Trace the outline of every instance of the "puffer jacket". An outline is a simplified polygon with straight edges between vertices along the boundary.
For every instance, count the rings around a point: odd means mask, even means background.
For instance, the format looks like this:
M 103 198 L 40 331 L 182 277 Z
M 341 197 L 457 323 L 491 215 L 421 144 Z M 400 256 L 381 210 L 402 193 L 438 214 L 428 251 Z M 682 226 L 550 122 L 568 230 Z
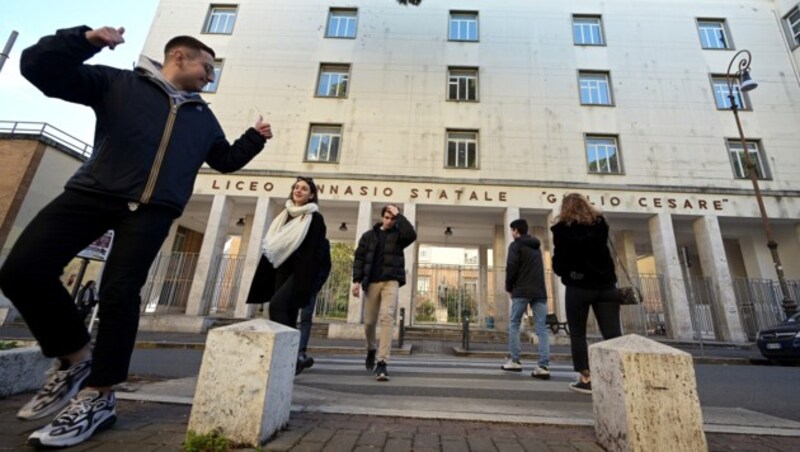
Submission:
M 400 287 L 406 284 L 406 277 L 404 253 L 404 249 L 415 241 L 417 236 L 412 224 L 401 214 L 397 214 L 394 226 L 386 231 L 383 259 L 383 263 L 380 273 L 382 280 L 391 280 L 398 281 Z M 371 230 L 364 233 L 361 237 L 354 255 L 353 270 L 353 282 L 362 284 L 363 289 L 366 290 L 370 283 L 370 277 L 375 256 L 375 251 L 379 241 L 378 236 L 382 223 L 376 223 Z
M 565 286 L 571 286 L 589 289 L 603 289 L 613 286 L 617 281 L 614 264 L 608 246 L 609 227 L 604 218 L 600 215 L 593 224 L 589 225 L 573 223 L 569 225 L 563 222 L 559 222 L 551 227 L 554 246 L 552 260 L 553 271 L 558 275 Z
M 266 140 L 253 128 L 249 128 L 232 146 L 226 139 L 219 123 L 207 104 L 197 95 L 189 96 L 188 100 L 178 105 L 150 73 L 139 69 L 133 71 L 83 63 L 101 50 L 86 40 L 85 34 L 91 28 L 82 26 L 58 31 L 55 35 L 43 37 L 39 42 L 23 51 L 21 58 L 21 74 L 48 96 L 88 106 L 94 110 L 97 119 L 93 154 L 67 182 L 66 188 L 105 194 L 144 204 L 150 203 L 171 207 L 181 212 L 190 198 L 197 173 L 204 161 L 219 172 L 232 172 L 241 168 L 263 149 Z

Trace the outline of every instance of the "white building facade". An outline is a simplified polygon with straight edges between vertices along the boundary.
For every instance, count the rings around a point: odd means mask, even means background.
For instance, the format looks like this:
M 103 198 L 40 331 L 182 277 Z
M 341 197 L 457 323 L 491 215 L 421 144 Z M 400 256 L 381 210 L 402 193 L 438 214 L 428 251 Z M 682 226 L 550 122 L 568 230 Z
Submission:
M 217 51 L 217 79 L 204 95 L 232 140 L 261 115 L 272 124 L 275 137 L 244 170 L 228 176 L 205 170 L 197 179 L 192 200 L 170 235 L 145 290 L 145 310 L 157 316 L 163 311 L 187 318 L 229 317 L 246 318 L 258 314 L 243 303 L 258 260 L 262 235 L 284 202 L 296 175 L 312 176 L 320 187 L 320 204 L 331 240 L 352 245 L 377 219 L 385 203 L 396 203 L 417 228 L 419 241 L 405 252 L 410 282 L 400 291 L 406 324 L 449 321 L 444 312 L 427 318 L 422 304 L 432 302 L 432 309 L 470 312 L 479 326 L 505 325 L 508 302 L 502 284 L 510 221 L 524 217 L 542 240 L 548 268 L 552 244 L 549 232 L 563 195 L 574 191 L 585 194 L 607 215 L 622 263 L 645 291 L 645 305 L 622 309 L 626 330 L 690 340 L 702 337 L 732 342 L 751 341 L 757 328 L 781 317 L 781 296 L 754 190 L 742 162 L 745 151 L 756 161 L 764 203 L 794 299 L 800 294 L 800 20 L 797 0 L 618 1 L 426 0 L 418 7 L 404 7 L 391 0 L 244 0 L 222 3 L 181 0 L 161 0 L 143 53 L 160 60 L 163 44 L 181 33 L 197 37 Z M 743 147 L 731 109 L 725 74 L 733 56 L 742 48 L 751 51 L 756 91 L 735 92 L 746 142 Z M 470 250 L 469 262 L 445 270 L 428 263 L 419 248 L 456 247 Z M 343 294 L 327 294 L 347 306 L 339 322 L 355 328 L 361 321 L 361 301 Z M 550 274 L 551 310 L 564 320 L 563 288 Z M 457 308 L 450 307 L 441 287 L 456 287 Z M 239 250 L 227 249 L 235 235 Z

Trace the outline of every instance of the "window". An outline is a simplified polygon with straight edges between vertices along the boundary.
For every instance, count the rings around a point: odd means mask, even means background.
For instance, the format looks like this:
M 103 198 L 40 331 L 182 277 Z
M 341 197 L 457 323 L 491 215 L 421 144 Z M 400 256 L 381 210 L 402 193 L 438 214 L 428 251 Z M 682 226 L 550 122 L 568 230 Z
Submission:
M 729 39 L 724 20 L 714 19 L 698 19 L 697 23 L 700 36 L 701 44 L 703 49 L 731 49 L 732 47 Z
M 579 83 L 581 104 L 586 105 L 612 105 L 612 101 L 609 80 L 609 74 L 605 72 L 597 72 L 579 71 Z
M 728 139 L 728 147 L 735 178 L 740 179 L 748 179 L 749 175 L 747 168 L 747 164 L 742 142 L 738 139 Z M 769 178 L 764 163 L 759 141 L 753 140 L 746 140 L 747 152 L 752 162 L 755 166 L 756 173 L 758 179 L 764 180 Z
M 337 163 L 338 161 L 341 138 L 341 126 L 337 125 L 312 125 L 307 148 L 305 160 L 308 161 L 332 163 Z
M 320 72 L 316 95 L 319 97 L 332 97 L 343 98 L 347 97 L 350 65 L 321 65 Z
M 712 76 L 712 85 L 717 107 L 719 109 L 730 109 L 731 107 L 730 94 L 726 76 L 722 75 Z M 734 78 L 732 81 L 735 101 L 738 109 L 741 110 L 745 110 L 749 109 L 746 95 L 741 90 L 739 80 Z
M 586 136 L 586 142 L 587 158 L 590 173 L 601 174 L 622 174 L 619 158 L 618 146 L 616 137 L 610 136 Z
M 600 16 L 589 16 L 573 15 L 573 37 L 575 45 L 605 45 L 602 29 L 602 22 Z
M 478 85 L 478 69 L 456 68 L 449 68 L 448 96 L 448 100 L 465 101 L 477 101 Z
M 235 23 L 237 12 L 237 6 L 218 6 L 212 5 L 209 10 L 203 32 L 211 34 L 231 34 Z
M 450 11 L 449 38 L 452 41 L 478 41 L 478 12 L 460 12 Z
M 214 77 L 213 81 L 204 86 L 202 90 L 203 93 L 216 93 L 219 83 L 223 64 L 223 60 L 214 60 Z
M 446 167 L 451 168 L 477 168 L 477 142 L 478 136 L 477 132 L 471 131 L 448 131 L 447 136 L 447 154 Z
M 417 293 L 427 294 L 430 290 L 430 276 L 418 276 L 417 281 Z
M 799 6 L 792 9 L 785 17 L 785 21 L 791 47 L 794 48 L 800 45 L 800 6 Z
M 357 9 L 331 9 L 329 13 L 328 23 L 326 33 L 326 37 L 341 38 L 356 38 L 357 14 Z

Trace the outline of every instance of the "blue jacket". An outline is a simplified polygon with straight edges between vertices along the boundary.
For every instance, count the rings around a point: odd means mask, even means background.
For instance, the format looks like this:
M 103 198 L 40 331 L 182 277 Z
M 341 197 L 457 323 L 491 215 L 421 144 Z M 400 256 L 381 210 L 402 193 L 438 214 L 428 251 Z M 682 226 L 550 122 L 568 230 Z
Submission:
M 67 188 L 114 196 L 135 202 L 168 206 L 181 212 L 190 198 L 197 173 L 204 161 L 219 172 L 232 172 L 241 168 L 263 149 L 266 140 L 251 127 L 232 146 L 226 139 L 220 125 L 206 103 L 197 95 L 177 106 L 162 86 L 145 71 L 122 70 L 106 66 L 82 64 L 101 50 L 86 40 L 85 34 L 91 28 L 83 26 L 59 31 L 54 35 L 43 37 L 39 42 L 23 51 L 21 58 L 21 74 L 48 96 L 86 105 L 93 109 L 97 118 L 93 154 L 66 183 Z

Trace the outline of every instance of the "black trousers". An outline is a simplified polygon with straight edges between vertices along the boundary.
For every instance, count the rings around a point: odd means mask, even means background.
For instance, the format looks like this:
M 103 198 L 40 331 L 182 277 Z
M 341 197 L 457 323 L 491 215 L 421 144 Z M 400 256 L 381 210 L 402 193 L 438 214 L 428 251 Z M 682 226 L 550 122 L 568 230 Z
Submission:
M 103 272 L 99 294 L 99 324 L 93 356 L 92 370 L 86 384 L 90 386 L 109 386 L 126 380 L 138 326 L 141 299 L 140 292 L 152 263 L 179 212 L 164 206 L 141 205 L 134 212 L 129 209 L 127 201 L 117 198 L 73 190 L 66 190 L 38 213 L 17 240 L 0 272 L 0 288 L 18 310 L 39 343 L 45 356 L 58 357 L 78 351 L 90 341 L 90 336 L 71 296 L 59 280 L 64 268 L 75 255 L 110 228 L 115 231 L 114 241 Z
M 580 372 L 590 370 L 586 335 L 588 315 L 590 307 L 593 311 L 604 340 L 610 339 L 621 336 L 620 307 L 617 297 L 617 290 L 615 286 L 603 289 L 589 289 L 567 286 L 566 290 L 565 299 L 567 321 L 570 333 L 571 348 L 574 370 Z

